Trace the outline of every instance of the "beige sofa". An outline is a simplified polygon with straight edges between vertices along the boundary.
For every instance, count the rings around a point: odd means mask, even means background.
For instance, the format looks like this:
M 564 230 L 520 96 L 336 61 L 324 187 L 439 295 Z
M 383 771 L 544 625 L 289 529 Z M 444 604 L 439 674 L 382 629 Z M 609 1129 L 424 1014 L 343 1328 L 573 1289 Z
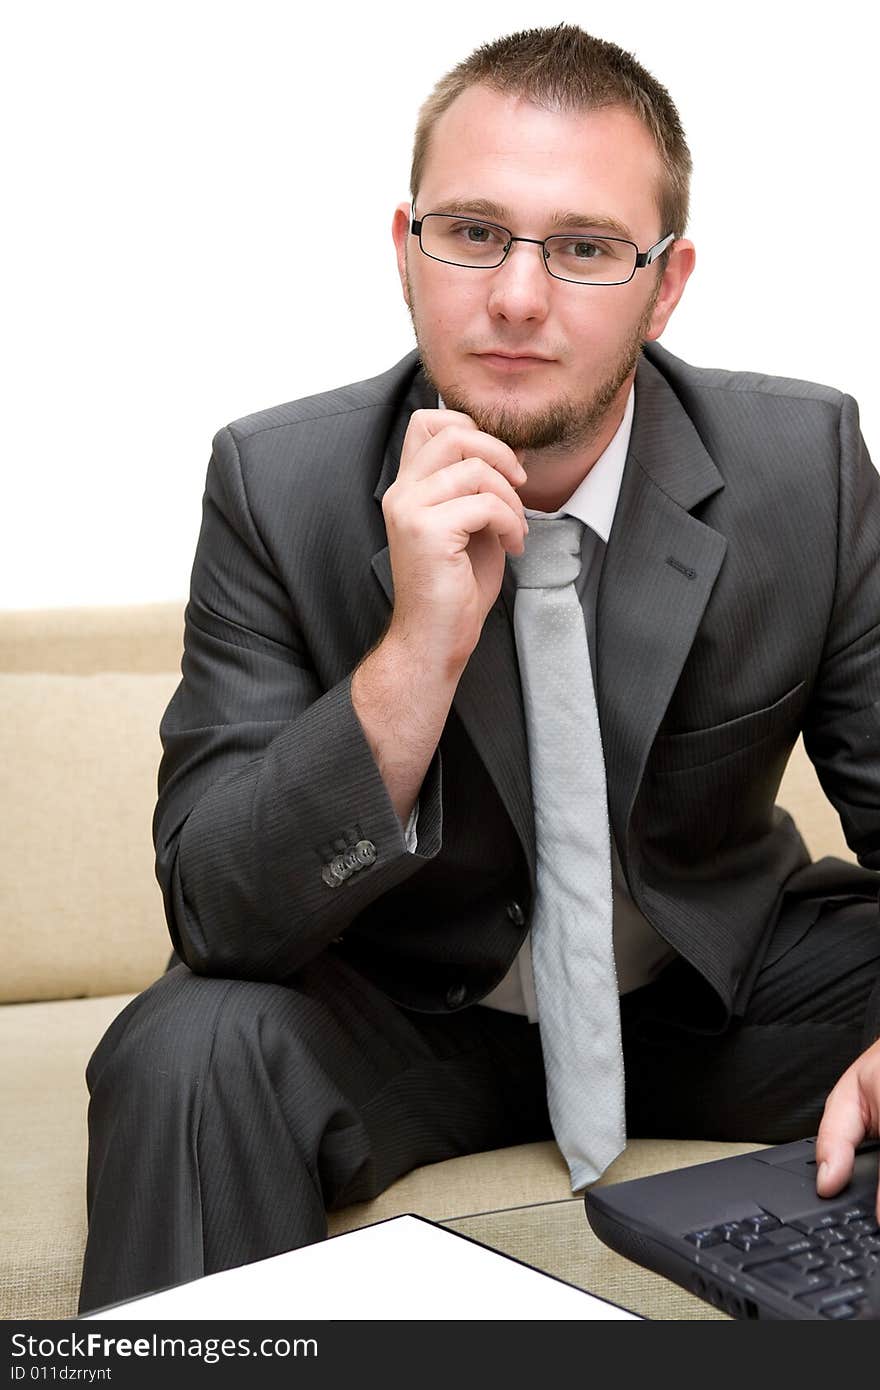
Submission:
M 74 1315 L 85 1232 L 86 1091 L 83 1072 L 90 1053 L 113 1017 L 164 968 L 169 950 L 159 891 L 153 875 L 150 826 L 159 753 L 158 722 L 179 677 L 183 605 L 0 614 L 0 768 L 4 825 L 0 863 L 0 1029 L 2 1138 L 0 1153 L 0 1314 L 5 1318 L 56 1318 Z M 331 1235 L 404 1211 L 419 1212 L 653 1318 L 702 1318 L 722 1315 L 673 1285 L 608 1252 L 593 1238 L 555 1145 L 543 1143 L 458 1159 L 416 1170 L 375 1200 L 331 1216 Z M 814 856 L 835 852 L 851 859 L 834 816 L 799 746 L 790 764 L 780 800 L 794 812 Z M 636 1141 L 615 1163 L 605 1180 L 621 1179 L 747 1149 L 750 1145 Z M 548 1204 L 540 1214 L 521 1210 L 536 1203 Z

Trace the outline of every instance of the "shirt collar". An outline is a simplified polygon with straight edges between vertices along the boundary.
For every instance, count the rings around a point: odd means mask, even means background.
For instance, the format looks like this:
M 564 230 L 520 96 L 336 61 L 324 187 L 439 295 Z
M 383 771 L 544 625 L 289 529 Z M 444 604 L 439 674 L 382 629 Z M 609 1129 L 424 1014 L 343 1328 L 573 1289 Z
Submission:
M 578 518 L 607 544 L 610 534 L 618 499 L 631 435 L 634 412 L 634 383 L 630 389 L 621 423 L 607 446 L 569 498 L 557 512 L 548 513 L 526 508 L 526 516 L 555 517 L 567 514 Z

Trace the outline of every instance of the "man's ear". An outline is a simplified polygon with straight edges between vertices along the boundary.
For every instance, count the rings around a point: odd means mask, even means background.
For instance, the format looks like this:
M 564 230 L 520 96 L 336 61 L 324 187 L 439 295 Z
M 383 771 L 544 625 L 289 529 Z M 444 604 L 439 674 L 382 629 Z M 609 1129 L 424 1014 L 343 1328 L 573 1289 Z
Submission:
M 670 254 L 664 271 L 658 296 L 653 309 L 648 329 L 644 335 L 644 340 L 654 340 L 660 337 L 683 293 L 688 279 L 694 268 L 695 262 L 695 249 L 692 242 L 683 238 L 675 241 L 670 248 Z
M 406 263 L 406 249 L 410 235 L 411 203 L 402 201 L 395 210 L 392 225 L 392 235 L 396 252 L 398 269 L 404 300 L 409 308 L 409 298 L 407 288 Z

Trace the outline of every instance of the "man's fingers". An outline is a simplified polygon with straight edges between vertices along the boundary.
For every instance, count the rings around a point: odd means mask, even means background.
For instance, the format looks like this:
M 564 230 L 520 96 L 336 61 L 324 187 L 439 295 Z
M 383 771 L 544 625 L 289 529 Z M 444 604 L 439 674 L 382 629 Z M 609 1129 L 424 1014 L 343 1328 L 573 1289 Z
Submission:
M 406 432 L 401 452 L 401 471 L 411 472 L 414 460 L 439 435 L 455 430 L 457 437 L 478 432 L 474 421 L 464 413 L 441 409 L 422 409 L 412 413 Z M 423 476 L 421 468 L 416 476 Z M 466 453 L 472 453 L 474 449 L 468 449 Z
M 861 1101 L 861 1092 L 855 1068 L 851 1068 L 843 1076 L 828 1096 L 816 1139 L 817 1191 L 820 1196 L 827 1197 L 833 1196 L 843 1188 L 852 1176 L 855 1149 L 866 1138 L 867 1128 Z
M 471 417 L 464 413 L 443 408 L 431 409 L 425 408 L 412 412 L 406 433 L 406 444 L 411 444 L 415 448 L 419 448 L 442 429 L 454 424 L 473 430 L 477 428 Z
M 524 548 L 522 524 L 508 505 L 492 492 L 485 492 L 455 498 L 438 505 L 434 510 L 443 515 L 444 523 L 450 532 L 457 531 L 463 550 L 474 533 L 487 529 L 495 533 L 505 550 L 516 555 L 522 555 Z
M 413 413 L 403 445 L 398 479 L 418 480 L 452 463 L 478 455 L 490 466 L 500 471 L 516 487 L 526 480 L 526 474 L 515 453 L 502 441 L 477 429 L 473 422 L 467 417 L 455 412 L 425 411 Z M 419 416 L 441 417 L 441 428 L 435 428 L 437 421 L 432 421 L 430 430 Z
M 505 503 L 525 522 L 525 511 L 519 496 L 506 478 L 479 458 L 473 457 L 450 464 L 416 484 L 420 499 L 425 505 L 432 506 L 451 500 L 456 497 L 488 491 L 494 492 Z

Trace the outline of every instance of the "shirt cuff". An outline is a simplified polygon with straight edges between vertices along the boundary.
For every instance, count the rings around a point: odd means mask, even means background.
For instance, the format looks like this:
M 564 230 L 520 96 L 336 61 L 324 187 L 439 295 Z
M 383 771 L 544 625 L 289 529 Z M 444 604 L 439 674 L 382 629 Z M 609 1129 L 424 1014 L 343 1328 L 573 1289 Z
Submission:
M 417 822 L 419 807 L 419 800 L 417 799 L 408 820 L 404 831 L 407 849 L 410 853 L 414 853 L 417 849 L 418 842 L 417 831 Z

